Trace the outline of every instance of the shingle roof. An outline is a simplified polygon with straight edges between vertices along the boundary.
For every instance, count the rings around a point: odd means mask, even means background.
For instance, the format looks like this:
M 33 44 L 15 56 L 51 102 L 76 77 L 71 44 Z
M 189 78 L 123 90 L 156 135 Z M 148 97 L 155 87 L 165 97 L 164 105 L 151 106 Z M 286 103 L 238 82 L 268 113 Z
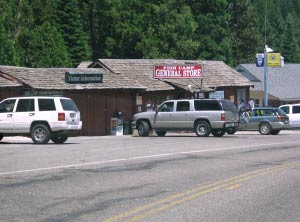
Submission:
M 280 99 L 285 101 L 292 100 L 300 100 L 300 64 L 285 64 L 284 67 L 277 68 L 273 67 L 268 67 L 268 93 Z M 240 64 L 236 69 L 242 69 L 246 70 L 256 77 L 261 82 L 254 82 L 254 89 L 252 90 L 263 91 L 264 89 L 264 67 L 258 67 L 254 64 Z
M 93 63 L 90 61 L 83 61 L 85 62 L 81 62 L 77 67 L 78 68 L 87 68 Z
M 17 79 L 21 81 L 27 85 L 35 89 L 48 89 L 62 90 L 95 89 L 99 90 L 110 89 L 146 89 L 141 84 L 134 80 L 130 79 L 126 76 L 121 74 L 111 73 L 108 75 L 108 71 L 101 69 L 95 69 L 87 68 L 83 69 L 73 68 L 28 68 L 20 67 L 4 66 L 0 66 L 0 71 Z M 65 83 L 65 72 L 97 73 L 103 73 L 103 83 L 74 84 Z
M 238 72 L 225 64 L 224 62 L 220 61 L 185 60 L 161 59 L 97 59 L 99 60 L 90 66 L 95 67 L 97 64 L 103 67 L 107 68 L 113 72 L 118 73 L 122 73 L 128 76 L 128 78 L 137 80 L 146 87 L 147 87 L 147 91 L 152 91 L 166 89 L 171 89 L 170 87 L 158 80 L 152 79 L 153 73 L 153 69 L 155 65 L 175 65 L 198 64 L 203 64 L 204 68 L 203 87 L 205 88 L 212 87 L 210 88 L 229 86 L 249 86 L 253 85 L 250 81 Z M 175 85 L 183 85 L 186 86 L 191 84 L 192 88 L 199 89 L 201 86 L 201 79 L 167 79 L 166 81 L 171 83 Z
M 4 87 L 2 88 L 7 87 L 18 87 L 22 86 L 22 84 L 9 80 L 5 78 L 0 75 L 0 84 L 1 88 Z

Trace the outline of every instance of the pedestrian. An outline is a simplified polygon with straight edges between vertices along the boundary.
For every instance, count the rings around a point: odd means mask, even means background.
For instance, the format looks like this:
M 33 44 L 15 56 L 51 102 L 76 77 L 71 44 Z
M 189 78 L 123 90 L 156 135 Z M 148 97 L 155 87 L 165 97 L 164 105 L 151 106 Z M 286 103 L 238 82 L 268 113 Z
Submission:
M 245 104 L 243 99 L 241 97 L 238 107 L 238 109 L 240 112 L 243 111 Z
M 250 100 L 248 102 L 248 108 L 251 112 L 253 110 L 254 106 L 254 101 L 251 97 Z

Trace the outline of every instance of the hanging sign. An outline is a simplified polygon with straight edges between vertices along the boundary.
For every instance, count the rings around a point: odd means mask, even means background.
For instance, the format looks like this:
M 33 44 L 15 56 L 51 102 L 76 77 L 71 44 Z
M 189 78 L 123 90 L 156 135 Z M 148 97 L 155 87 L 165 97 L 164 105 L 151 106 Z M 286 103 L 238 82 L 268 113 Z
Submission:
M 157 79 L 176 78 L 183 78 L 181 79 L 188 78 L 202 78 L 203 76 L 203 65 L 160 65 L 154 67 L 153 78 Z
M 103 74 L 101 73 L 89 73 L 71 72 L 66 72 L 65 75 L 65 82 L 68 83 L 76 83 L 74 84 L 83 83 L 81 84 L 88 83 L 102 83 L 103 81 Z
M 263 53 L 260 53 L 256 54 L 256 67 L 264 67 L 264 54 Z
M 281 57 L 280 53 L 268 53 L 267 56 L 267 65 L 271 67 L 280 67 L 281 65 Z

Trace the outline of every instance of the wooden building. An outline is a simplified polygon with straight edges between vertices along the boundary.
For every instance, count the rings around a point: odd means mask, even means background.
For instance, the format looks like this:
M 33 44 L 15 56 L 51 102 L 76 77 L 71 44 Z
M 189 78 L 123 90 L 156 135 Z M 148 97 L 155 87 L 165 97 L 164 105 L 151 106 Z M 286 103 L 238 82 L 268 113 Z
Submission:
M 238 98 L 242 97 L 246 99 L 249 97 L 249 89 L 251 85 L 250 81 L 239 73 L 222 62 L 218 61 L 182 60 L 150 60 L 146 59 L 136 60 L 100 59 L 93 62 L 84 62 L 77 68 L 30 68 L 6 66 L 0 66 L 0 98 L 2 99 L 13 96 L 38 95 L 61 95 L 69 97 L 73 99 L 80 110 L 83 123 L 83 128 L 79 135 L 111 135 L 111 120 L 117 113 L 121 112 L 124 122 L 130 122 L 132 115 L 137 112 L 151 110 L 166 99 L 195 98 L 200 98 L 219 97 L 229 99 L 237 104 Z M 204 75 L 202 79 L 153 79 L 153 67 L 158 64 L 177 65 L 188 64 L 204 64 Z M 84 75 L 101 74 L 103 78 L 101 82 L 68 82 L 66 79 L 66 73 L 80 74 Z

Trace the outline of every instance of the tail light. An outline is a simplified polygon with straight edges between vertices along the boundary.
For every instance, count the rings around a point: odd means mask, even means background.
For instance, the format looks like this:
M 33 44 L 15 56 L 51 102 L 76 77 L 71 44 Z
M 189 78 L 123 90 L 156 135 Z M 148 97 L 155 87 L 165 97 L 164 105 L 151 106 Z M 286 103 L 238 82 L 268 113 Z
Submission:
M 221 113 L 221 121 L 225 121 L 225 113 Z
M 65 113 L 58 113 L 58 121 L 65 121 Z
M 285 121 L 287 118 L 285 116 L 278 114 L 277 113 L 277 118 L 281 121 Z

